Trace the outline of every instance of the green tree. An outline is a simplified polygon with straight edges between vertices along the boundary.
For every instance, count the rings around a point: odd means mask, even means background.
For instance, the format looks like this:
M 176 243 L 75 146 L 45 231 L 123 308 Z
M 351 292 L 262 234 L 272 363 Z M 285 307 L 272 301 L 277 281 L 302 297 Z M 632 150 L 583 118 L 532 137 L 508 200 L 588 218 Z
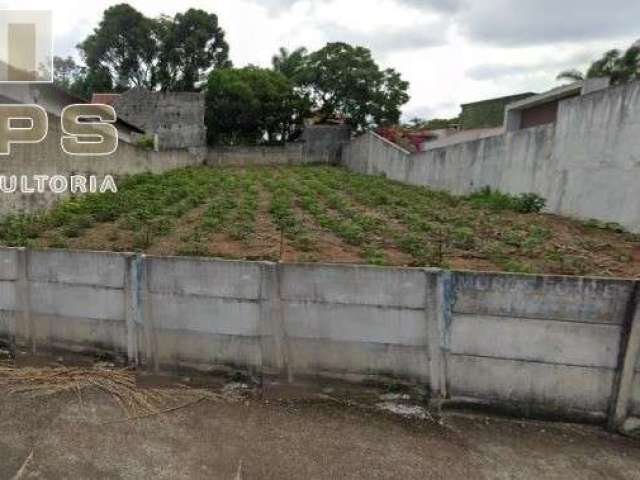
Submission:
M 304 99 L 295 93 L 291 82 L 281 73 L 253 66 L 241 68 L 216 69 L 209 73 L 206 89 L 206 122 L 208 130 L 208 140 L 210 144 L 224 144 L 228 145 L 284 142 L 295 125 L 299 123 L 304 116 L 306 105 Z
M 91 70 L 84 66 L 77 64 L 73 58 L 69 56 L 66 58 L 55 56 L 53 60 L 54 66 L 54 84 L 60 88 L 72 94 L 83 98 L 89 100 L 95 91 L 107 92 L 112 90 L 113 86 L 109 72 L 101 68 Z
M 70 93 L 74 94 L 87 100 L 91 99 L 93 93 L 100 92 L 109 92 L 113 91 L 114 87 L 109 71 L 102 67 L 91 69 L 83 67 L 80 74 L 76 80 L 70 87 Z
M 274 70 L 281 73 L 286 77 L 294 81 L 297 79 L 304 65 L 307 54 L 307 49 L 304 47 L 300 47 L 290 52 L 287 48 L 281 47 L 276 55 L 272 56 L 272 66 Z
M 585 80 L 585 75 L 580 70 L 574 69 L 571 69 L 563 71 L 557 75 L 556 80 L 567 80 L 572 82 L 581 81 Z
M 135 86 L 152 89 L 191 91 L 196 89 L 202 78 L 210 68 L 231 67 L 229 59 L 229 47 L 225 39 L 224 31 L 220 28 L 217 15 L 193 8 L 172 17 L 162 16 L 156 19 L 148 18 L 127 4 L 120 4 L 107 8 L 99 25 L 78 47 L 91 75 L 103 77 L 107 72 L 116 90 L 124 90 Z
M 313 103 L 314 112 L 324 119 L 342 117 L 358 131 L 373 126 L 378 126 L 398 123 L 401 114 L 400 107 L 410 99 L 407 93 L 409 83 L 401 79 L 400 74 L 392 69 L 381 70 L 373 59 L 368 49 L 337 42 L 328 44 L 323 48 L 306 56 L 299 75 L 300 84 Z
M 88 68 L 95 71 L 108 71 L 117 89 L 121 90 L 134 86 L 153 88 L 156 83 L 156 65 L 159 52 L 159 40 L 157 34 L 157 23 L 143 15 L 128 4 L 118 4 L 105 10 L 103 17 L 99 25 L 78 47 Z
M 611 83 L 616 84 L 625 83 L 640 78 L 640 45 L 637 41 L 624 52 L 617 49 L 613 49 L 606 52 L 598 59 L 592 63 L 585 73 L 576 69 L 572 69 L 561 72 L 557 77 L 558 80 L 565 80 L 578 81 L 590 78 L 603 77 L 607 76 L 611 78 Z
M 161 41 L 158 68 L 158 80 L 162 90 L 168 90 L 191 91 L 195 89 L 205 71 L 211 68 L 231 67 L 231 63 L 229 59 L 229 47 L 225 39 L 224 31 L 219 27 L 217 15 L 200 10 L 191 8 L 184 13 L 178 13 L 173 18 L 164 16 L 157 20 L 157 28 L 158 36 Z
M 70 56 L 63 58 L 58 56 L 54 56 L 53 61 L 54 75 L 53 79 L 55 85 L 65 90 L 69 91 L 71 86 L 77 79 L 80 76 L 82 67 L 76 63 L 74 59 Z

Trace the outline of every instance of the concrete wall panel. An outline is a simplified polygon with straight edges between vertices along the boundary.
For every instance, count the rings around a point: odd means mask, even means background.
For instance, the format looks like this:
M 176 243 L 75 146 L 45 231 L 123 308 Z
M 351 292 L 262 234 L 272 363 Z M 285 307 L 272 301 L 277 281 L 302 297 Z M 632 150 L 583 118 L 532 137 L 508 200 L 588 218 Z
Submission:
M 294 338 L 289 340 L 292 363 L 292 367 L 295 373 L 328 374 L 384 375 L 394 377 L 419 380 L 425 382 L 429 380 L 429 359 L 425 348 L 387 344 L 370 343 L 359 341 L 329 341 L 321 339 L 305 338 Z
M 17 309 L 16 302 L 16 286 L 15 282 L 7 281 L 0 281 L 0 311 L 11 311 Z
M 255 299 L 259 298 L 260 278 L 260 263 L 229 261 L 217 261 L 205 259 L 192 259 L 176 257 L 165 258 L 155 257 L 147 257 L 149 277 L 149 287 L 151 291 L 190 295 L 201 295 L 217 297 L 244 299 Z
M 596 323 L 622 324 L 632 290 L 631 282 L 619 280 L 593 279 L 578 277 L 562 277 L 459 272 L 456 275 L 457 290 L 453 311 L 459 313 L 550 319 Z
M 32 312 L 61 317 L 60 321 L 67 317 L 100 319 L 109 320 L 120 320 L 124 322 L 125 314 L 123 290 L 108 289 L 91 286 L 82 286 L 32 281 L 30 291 Z
M 461 354 L 504 358 L 583 366 L 605 367 L 615 369 L 617 366 L 621 327 L 612 325 L 588 324 L 569 322 L 470 315 L 454 315 L 451 330 L 451 352 Z
M 2 249 L 0 252 L 0 280 L 15 280 L 18 274 L 17 269 L 17 254 L 18 250 L 14 249 Z
M 92 285 L 113 288 L 123 288 L 125 275 L 125 257 L 121 254 L 59 250 L 41 250 L 39 251 L 31 251 L 29 255 L 28 272 L 29 279 L 37 281 Z
M 245 302 L 234 300 L 161 294 L 151 294 L 151 312 L 154 328 L 216 334 L 247 336 L 254 336 L 259 335 L 259 305 L 254 302 Z
M 125 323 L 118 320 L 101 320 L 93 318 L 65 317 L 37 314 L 32 314 L 32 319 L 35 331 L 37 350 L 54 348 L 59 349 L 64 349 L 76 352 L 87 352 L 104 351 L 119 354 L 126 352 L 127 345 L 126 340 L 127 333 Z M 25 336 L 24 325 L 18 325 L 18 336 Z
M 12 312 L 4 311 L 0 310 L 0 343 L 2 343 L 2 340 L 8 338 L 11 332 L 11 323 L 14 317 L 14 313 Z
M 449 387 L 452 398 L 468 398 L 537 406 L 559 413 L 572 410 L 587 412 L 606 412 L 613 382 L 614 372 L 608 369 L 547 364 L 524 361 L 453 355 L 449 358 Z
M 299 303 L 287 302 L 284 306 L 285 329 L 289 337 L 308 338 L 314 338 L 339 341 L 354 341 L 415 346 L 426 346 L 427 340 L 427 325 L 424 311 L 404 309 L 386 308 L 358 305 L 341 305 L 317 303 Z
M 261 366 L 261 349 L 260 340 L 254 337 L 207 334 L 200 332 L 194 332 L 158 329 L 155 333 L 159 364 L 164 367 L 175 368 L 185 367 L 203 370 L 210 370 L 220 365 L 227 365 L 239 368 L 256 367 Z
M 385 268 L 360 266 L 300 265 L 284 265 L 282 277 L 282 295 L 285 300 L 303 300 L 332 303 L 392 306 L 407 308 L 424 308 L 425 303 L 426 276 L 424 271 L 416 269 Z

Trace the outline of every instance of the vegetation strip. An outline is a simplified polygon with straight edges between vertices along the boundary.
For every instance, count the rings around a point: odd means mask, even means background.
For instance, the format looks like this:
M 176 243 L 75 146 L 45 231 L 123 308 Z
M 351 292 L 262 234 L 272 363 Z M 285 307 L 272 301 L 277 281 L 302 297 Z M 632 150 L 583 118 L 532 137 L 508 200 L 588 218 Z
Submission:
M 231 258 L 282 258 L 286 248 L 287 259 L 332 261 L 343 252 L 342 261 L 359 261 L 358 256 L 368 264 L 407 265 L 609 276 L 640 276 L 640 236 L 626 233 L 617 225 L 593 221 L 581 222 L 538 212 L 544 200 L 532 195 L 513 196 L 485 189 L 464 198 L 388 180 L 381 176 L 368 176 L 329 166 L 209 168 L 203 167 L 184 168 L 159 175 L 143 174 L 120 179 L 119 193 L 89 194 L 64 200 L 48 212 L 6 216 L 0 220 L 0 244 L 10 246 L 63 247 L 122 250 L 159 251 L 168 254 L 227 256 Z M 256 224 L 269 225 L 268 246 L 256 237 Z M 334 237 L 328 249 L 322 235 Z M 409 256 L 393 255 L 395 248 Z

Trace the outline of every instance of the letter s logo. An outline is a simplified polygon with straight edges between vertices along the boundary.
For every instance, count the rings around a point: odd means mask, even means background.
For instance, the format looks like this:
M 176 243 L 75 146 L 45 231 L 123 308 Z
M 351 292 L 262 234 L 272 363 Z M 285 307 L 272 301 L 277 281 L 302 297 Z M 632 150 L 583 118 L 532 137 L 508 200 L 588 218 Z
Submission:
M 116 122 L 116 114 L 114 108 L 108 105 L 96 104 L 73 104 L 64 108 L 61 115 L 62 129 L 64 134 L 61 139 L 61 146 L 64 152 L 70 155 L 95 156 L 102 156 L 111 154 L 116 151 L 118 144 L 118 132 L 115 126 L 110 124 Z M 98 118 L 98 121 L 90 121 Z

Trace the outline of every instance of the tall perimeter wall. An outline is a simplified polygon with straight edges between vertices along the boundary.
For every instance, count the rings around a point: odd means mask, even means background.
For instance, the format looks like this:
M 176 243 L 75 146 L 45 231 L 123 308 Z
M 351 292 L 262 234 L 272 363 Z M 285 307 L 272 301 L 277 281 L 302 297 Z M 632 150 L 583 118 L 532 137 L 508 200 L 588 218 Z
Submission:
M 455 194 L 466 194 L 485 186 L 511 193 L 536 193 L 547 199 L 547 209 L 551 212 L 584 219 L 595 218 L 620 224 L 631 231 L 640 233 L 640 81 L 560 101 L 557 123 L 524 129 L 492 137 L 460 143 L 415 154 L 410 154 L 371 132 L 354 140 L 343 149 L 342 161 L 347 167 L 359 172 L 371 174 L 384 174 L 395 180 L 449 191 Z
M 208 370 L 225 366 L 296 378 L 310 374 L 347 378 L 379 378 L 427 385 L 433 400 L 490 404 L 527 413 L 545 413 L 567 418 L 605 420 L 618 429 L 633 415 L 640 417 L 640 291 L 638 281 L 627 280 L 447 271 L 432 269 L 225 261 L 198 258 L 154 257 L 135 254 L 13 249 L 0 250 L 0 342 L 38 352 L 52 349 L 111 353 L 145 369 L 166 370 L 188 367 Z

